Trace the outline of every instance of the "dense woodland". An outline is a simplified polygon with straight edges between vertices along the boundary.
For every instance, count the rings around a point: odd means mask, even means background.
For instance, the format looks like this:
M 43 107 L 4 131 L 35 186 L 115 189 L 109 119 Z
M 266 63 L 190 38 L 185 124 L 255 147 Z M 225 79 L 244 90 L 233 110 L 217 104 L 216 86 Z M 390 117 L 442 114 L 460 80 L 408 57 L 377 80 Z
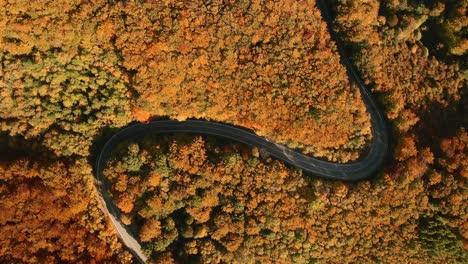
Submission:
M 61 261 L 77 263 L 127 262 L 131 259 L 131 255 L 123 250 L 110 224 L 102 213 L 96 199 L 92 170 L 85 159 L 73 161 L 59 159 L 52 161 L 45 155 L 41 157 L 18 156 L 15 160 L 5 160 L 0 162 L 0 206 L 1 210 L 0 219 L 0 261 L 6 263 L 52 263 Z
M 369 119 L 356 86 L 350 83 L 324 20 L 314 1 L 213 1 L 201 3 L 190 1 L 40 1 L 0 0 L 0 159 L 0 262 L 26 263 L 130 263 L 132 258 L 119 241 L 110 223 L 100 209 L 92 169 L 96 152 L 113 131 L 135 121 L 145 122 L 154 118 L 169 117 L 178 119 L 201 118 L 240 125 L 278 142 L 333 161 L 355 160 L 371 139 Z M 366 84 L 371 88 L 389 120 L 393 140 L 391 161 L 373 179 L 354 183 L 332 182 L 308 175 L 261 154 L 260 150 L 229 142 L 189 135 L 150 137 L 120 146 L 105 171 L 114 201 L 122 213 L 122 222 L 136 227 L 146 252 L 157 263 L 184 262 L 218 263 L 222 262 L 309 263 L 377 262 L 394 263 L 460 263 L 468 261 L 467 166 L 468 140 L 466 108 L 467 1 L 439 0 L 430 2 L 413 0 L 333 0 L 326 3 L 333 13 L 333 27 Z
M 468 256 L 462 250 L 463 242 L 457 236 L 467 234 L 465 175 L 467 162 L 463 159 L 468 143 L 468 133 L 461 131 L 457 136 L 440 141 L 442 156 L 437 162 L 429 150 L 424 150 L 409 159 L 400 154 L 397 158 L 405 160 L 396 167 L 387 170 L 373 182 L 366 181 L 356 184 L 346 184 L 310 178 L 298 171 L 271 159 L 259 157 L 259 150 L 198 137 L 150 138 L 121 147 L 105 172 L 112 186 L 111 195 L 123 214 L 122 220 L 125 224 L 140 223 L 139 237 L 145 244 L 146 252 L 165 264 L 170 258 L 179 263 L 195 260 L 202 263 L 279 263 L 283 262 L 308 263 L 315 261 L 342 263 L 357 261 L 366 262 L 379 260 L 389 264 L 403 260 L 413 262 L 435 260 L 460 261 Z
M 147 121 L 153 118 L 168 117 L 177 119 L 200 118 L 225 122 L 246 127 L 277 142 L 300 148 L 319 157 L 343 161 L 355 159 L 370 137 L 369 118 L 356 86 L 350 84 L 327 30 L 313 2 L 289 3 L 285 1 L 254 2 L 246 1 L 239 3 L 220 1 L 211 4 L 195 3 L 191 1 L 62 1 L 36 1 L 30 5 L 20 1 L 2 1 L 0 15 L 0 57 L 3 63 L 0 69 L 2 102 L 0 128 L 10 134 L 37 139 L 60 155 L 88 155 L 93 140 L 105 127 L 121 127 L 132 121 Z

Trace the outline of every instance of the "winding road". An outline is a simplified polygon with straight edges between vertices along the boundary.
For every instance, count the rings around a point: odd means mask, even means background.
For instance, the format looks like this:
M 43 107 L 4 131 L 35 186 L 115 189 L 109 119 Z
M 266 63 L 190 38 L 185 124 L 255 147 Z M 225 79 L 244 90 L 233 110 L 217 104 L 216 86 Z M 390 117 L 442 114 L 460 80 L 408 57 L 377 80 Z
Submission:
M 346 68 L 351 80 L 355 82 L 360 90 L 362 99 L 371 118 L 372 133 L 373 138 L 368 151 L 356 161 L 348 163 L 332 163 L 308 156 L 294 150 L 270 141 L 247 130 L 233 126 L 209 121 L 194 120 L 182 121 L 167 120 L 155 121 L 145 124 L 136 124 L 123 129 L 114 135 L 106 142 L 97 158 L 95 172 L 98 183 L 100 198 L 106 213 L 110 218 L 122 240 L 134 255 L 136 259 L 142 263 L 146 262 L 147 258 L 142 252 L 140 243 L 120 221 L 120 212 L 108 195 L 109 186 L 105 182 L 102 172 L 114 148 L 120 143 L 150 134 L 185 133 L 189 133 L 220 137 L 239 142 L 266 150 L 270 155 L 290 165 L 301 169 L 310 174 L 334 180 L 355 181 L 371 177 L 375 174 L 389 156 L 389 135 L 386 122 L 383 114 L 379 109 L 370 92 L 357 74 L 348 58 L 342 45 L 331 28 L 331 18 L 323 0 L 317 0 L 317 4 L 327 22 L 332 39 L 336 42 L 342 61 Z

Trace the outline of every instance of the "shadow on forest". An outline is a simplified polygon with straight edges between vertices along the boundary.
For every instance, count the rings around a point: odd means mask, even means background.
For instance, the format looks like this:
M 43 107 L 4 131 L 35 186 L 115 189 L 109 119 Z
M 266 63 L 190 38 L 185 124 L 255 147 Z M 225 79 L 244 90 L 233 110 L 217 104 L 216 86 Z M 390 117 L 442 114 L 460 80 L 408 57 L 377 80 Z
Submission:
M 418 135 L 423 135 L 419 138 L 421 145 L 430 146 L 436 156 L 440 155 L 439 143 L 440 139 L 455 136 L 459 128 L 468 126 L 468 117 L 466 114 L 466 107 L 468 104 L 468 99 L 465 93 L 462 90 L 460 102 L 451 104 L 447 107 L 442 106 L 436 102 L 429 104 L 427 108 L 429 110 L 418 113 L 420 120 L 418 124 L 415 128 Z
M 57 160 L 58 158 L 53 152 L 45 147 L 36 139 L 26 139 L 20 136 L 10 136 L 4 133 L 0 133 L 0 161 L 13 161 L 19 159 L 28 157 L 37 160 L 44 160 L 48 161 L 53 160 Z

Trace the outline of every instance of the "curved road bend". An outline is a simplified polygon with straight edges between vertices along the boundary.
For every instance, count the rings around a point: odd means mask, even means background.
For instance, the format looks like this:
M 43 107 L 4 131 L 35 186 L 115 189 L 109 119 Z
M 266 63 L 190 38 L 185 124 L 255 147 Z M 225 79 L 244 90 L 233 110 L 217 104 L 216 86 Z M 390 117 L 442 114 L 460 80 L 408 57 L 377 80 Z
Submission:
M 277 144 L 246 130 L 232 126 L 208 121 L 189 120 L 181 122 L 172 120 L 156 121 L 146 124 L 137 124 L 123 129 L 114 135 L 106 142 L 97 159 L 95 170 L 100 196 L 105 212 L 110 218 L 123 242 L 141 263 L 146 263 L 147 257 L 142 253 L 141 245 L 124 225 L 120 222 L 120 212 L 107 194 L 109 189 L 103 178 L 102 172 L 114 148 L 121 142 L 137 138 L 146 134 L 185 133 L 192 133 L 220 137 L 265 149 L 272 156 L 292 166 L 299 168 L 308 173 L 330 179 L 348 181 L 354 181 L 370 177 L 375 174 L 387 158 L 389 153 L 389 134 L 383 114 L 379 109 L 370 92 L 358 76 L 349 60 L 345 55 L 344 48 L 331 29 L 331 19 L 323 0 L 317 0 L 317 5 L 322 10 L 322 14 L 327 22 L 332 37 L 335 41 L 344 64 L 350 77 L 359 87 L 362 98 L 371 117 L 371 122 L 373 138 L 371 145 L 367 153 L 357 161 L 342 164 L 329 162 L 310 157 L 281 145 Z

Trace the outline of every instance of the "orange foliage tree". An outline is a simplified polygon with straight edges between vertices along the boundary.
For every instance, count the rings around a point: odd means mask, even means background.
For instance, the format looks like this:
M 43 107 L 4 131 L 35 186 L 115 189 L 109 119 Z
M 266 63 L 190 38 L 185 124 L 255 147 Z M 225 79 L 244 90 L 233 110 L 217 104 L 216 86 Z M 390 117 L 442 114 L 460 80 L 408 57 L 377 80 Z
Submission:
M 130 172 L 123 161 L 132 154 L 124 148 L 111 160 L 106 171 L 106 176 L 113 186 L 111 192 L 117 203 L 123 193 L 121 179 L 130 184 L 138 182 L 139 193 L 134 194 L 134 206 L 131 212 L 124 212 L 127 224 L 144 221 L 139 234 L 147 253 L 157 259 L 170 254 L 173 260 L 183 262 L 189 259 L 195 259 L 201 262 L 226 262 L 243 261 L 307 263 L 316 260 L 335 263 L 381 261 L 386 262 L 407 261 L 411 262 L 428 261 L 433 257 L 426 249 L 426 242 L 418 238 L 422 227 L 419 219 L 433 217 L 435 192 L 428 189 L 440 190 L 428 179 L 435 168 L 434 156 L 429 148 L 414 149 L 414 138 L 405 139 L 399 148 L 406 149 L 397 158 L 400 162 L 386 169 L 383 174 L 375 180 L 352 184 L 325 181 L 320 179 L 307 180 L 301 172 L 269 159 L 263 160 L 256 157 L 258 151 L 239 145 L 224 147 L 212 139 L 203 139 L 199 137 L 178 137 L 174 140 L 167 137 L 163 139 L 148 138 L 138 144 L 140 160 L 144 160 L 140 171 Z M 466 195 L 450 186 L 451 194 L 439 196 L 439 204 L 454 203 L 441 206 L 440 213 L 451 207 L 453 216 L 458 215 L 459 219 L 451 224 L 463 233 Z M 450 157 L 461 158 L 460 143 L 454 142 L 456 146 Z M 457 260 L 458 255 L 444 254 L 439 259 Z M 116 179 L 123 173 L 129 177 Z M 135 149 L 133 142 L 128 148 Z M 155 230 L 149 230 L 154 224 Z
M 256 149 L 202 137 L 150 138 L 123 146 L 104 172 L 112 187 L 110 191 L 126 225 L 141 223 L 138 234 L 155 263 L 185 262 L 189 260 L 204 262 L 280 262 L 309 263 L 315 261 L 331 263 L 364 262 L 463 262 L 466 258 L 468 232 L 466 180 L 467 134 L 458 121 L 442 135 L 427 126 L 434 112 L 445 112 L 450 105 L 463 104 L 463 88 L 467 86 L 457 66 L 432 55 L 436 53 L 420 35 L 429 20 L 449 31 L 440 39 L 454 56 L 465 53 L 462 27 L 465 23 L 466 1 L 456 4 L 443 0 L 426 5 L 419 1 L 336 0 L 329 2 L 335 12 L 334 26 L 345 43 L 365 81 L 376 92 L 392 125 L 395 142 L 393 160 L 375 179 L 358 183 L 342 183 L 307 177 L 299 171 L 267 158 L 260 158 Z M 123 126 L 133 119 L 144 122 L 159 114 L 179 119 L 197 117 L 228 122 L 251 128 L 260 134 L 318 156 L 341 161 L 353 159 L 370 138 L 369 118 L 355 86 L 349 84 L 325 25 L 312 1 L 214 1 L 207 3 L 172 1 L 38 1 L 28 3 L 0 0 L 0 129 L 10 134 L 34 138 L 60 155 L 89 155 L 89 146 L 103 128 Z M 43 156 L 0 162 L 0 262 L 130 262 L 130 256 L 121 247 L 97 205 L 89 166 L 84 159 L 72 157 L 60 160 Z
M 106 222 L 104 216 L 97 205 L 93 188 L 89 180 L 91 171 L 84 161 L 80 161 L 75 164 L 68 164 L 61 161 L 50 162 L 43 159 L 38 160 L 22 158 L 14 161 L 0 161 L 0 168 L 0 242 L 0 262 L 11 263 L 19 262 L 24 263 L 60 263 L 64 262 L 85 263 L 120 262 L 130 262 L 130 254 L 122 250 L 121 246 L 112 230 Z
M 89 155 L 89 148 L 95 136 L 106 126 L 121 127 L 131 121 L 129 104 L 128 81 L 125 72 L 121 69 L 119 55 L 114 48 L 111 40 L 114 35 L 111 24 L 105 12 L 106 1 L 54 1 L 42 0 L 26 4 L 22 1 L 0 1 L 0 59 L 1 63 L 0 70 L 0 131 L 6 131 L 12 136 L 19 135 L 29 138 L 37 138 L 47 147 L 53 149 L 58 155 L 67 155 L 78 154 L 84 156 Z
M 287 1 L 234 1 L 216 1 L 212 3 L 169 1 L 129 1 L 116 3 L 111 12 L 116 33 L 115 43 L 123 57 L 123 66 L 131 75 L 132 87 L 138 95 L 134 101 L 133 114 L 139 120 L 144 120 L 152 116 L 168 116 L 182 120 L 192 117 L 226 122 L 254 129 L 259 134 L 292 147 L 298 147 L 317 156 L 344 161 L 356 158 L 359 151 L 370 138 L 369 117 L 361 100 L 357 87 L 349 84 L 344 68 L 340 63 L 334 43 L 330 39 L 326 27 L 312 1 L 293 2 Z

